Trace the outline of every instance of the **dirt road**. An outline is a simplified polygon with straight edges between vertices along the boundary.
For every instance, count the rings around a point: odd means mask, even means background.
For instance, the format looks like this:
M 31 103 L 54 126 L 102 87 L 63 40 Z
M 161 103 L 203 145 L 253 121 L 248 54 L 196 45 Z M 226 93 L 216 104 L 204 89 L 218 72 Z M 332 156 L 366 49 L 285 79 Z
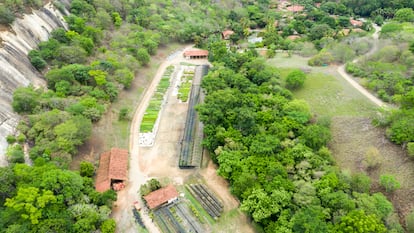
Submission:
M 388 107 L 390 106 L 372 94 L 363 87 L 357 82 L 354 80 L 352 76 L 345 72 L 345 65 L 346 64 L 339 66 L 337 70 L 340 75 L 356 89 L 362 94 L 375 104 L 380 107 Z M 375 33 L 373 35 L 373 45 L 370 51 L 363 56 L 369 56 L 376 52 L 378 49 L 378 38 L 380 29 L 381 28 L 374 24 Z M 353 63 L 357 63 L 360 58 L 357 58 L 352 61 Z
M 167 67 L 175 62 L 180 62 L 181 58 L 180 54 L 177 52 L 174 57 L 170 57 L 163 62 L 158 69 L 157 72 L 150 85 L 147 89 L 141 101 L 135 111 L 131 124 L 129 146 L 130 155 L 129 172 L 129 179 L 126 188 L 118 193 L 118 199 L 114 205 L 112 212 L 112 217 L 117 221 L 117 232 L 123 233 L 134 232 L 138 232 L 132 213 L 132 204 L 139 199 L 138 192 L 140 186 L 146 182 L 148 178 L 147 174 L 142 172 L 139 165 L 139 130 L 142 119 L 151 98 L 161 78 L 163 73 Z M 159 231 L 147 214 L 143 213 L 141 216 L 146 226 L 151 233 L 158 233 Z
M 171 55 L 161 64 L 149 86 L 145 92 L 142 99 L 137 107 L 131 124 L 129 146 L 130 155 L 129 172 L 129 178 L 126 188 L 118 193 L 118 199 L 114 204 L 112 211 L 112 216 L 117 223 L 117 232 L 120 233 L 138 232 L 137 225 L 134 221 L 132 210 L 132 206 L 133 202 L 139 200 L 139 187 L 149 179 L 155 177 L 162 181 L 167 179 L 169 183 L 178 185 L 182 184 L 190 176 L 199 171 L 195 170 L 182 170 L 178 168 L 178 162 L 177 158 L 179 146 L 179 140 L 184 128 L 185 118 L 188 104 L 184 103 L 180 103 L 177 98 L 171 95 L 171 87 L 167 94 L 167 99 L 159 115 L 161 119 L 154 145 L 150 147 L 143 147 L 139 146 L 139 128 L 146 109 L 155 90 L 166 68 L 171 65 L 178 65 L 182 62 L 190 62 L 194 64 L 206 64 L 208 60 L 187 60 L 182 57 L 182 52 L 186 49 L 190 49 L 190 45 Z M 214 190 L 220 190 L 220 195 L 226 202 L 230 210 L 238 207 L 238 202 L 229 192 L 225 180 L 216 175 L 214 167 L 210 166 L 199 173 L 203 179 L 210 181 L 217 181 L 212 188 Z M 154 233 L 160 232 L 153 222 L 144 206 L 140 203 L 143 210 L 141 216 L 149 232 Z M 247 229 L 249 228 L 247 221 L 242 225 Z

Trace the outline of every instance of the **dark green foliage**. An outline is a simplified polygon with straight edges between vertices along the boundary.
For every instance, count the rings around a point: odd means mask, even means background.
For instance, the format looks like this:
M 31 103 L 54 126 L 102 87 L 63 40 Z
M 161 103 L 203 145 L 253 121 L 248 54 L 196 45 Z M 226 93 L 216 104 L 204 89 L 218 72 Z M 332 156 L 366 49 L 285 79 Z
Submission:
M 13 110 L 19 113 L 32 113 L 39 104 L 39 95 L 40 97 L 39 91 L 35 90 L 33 86 L 28 86 L 30 87 L 21 87 L 16 89 L 13 95 L 13 100 L 12 104 Z
M 410 142 L 414 142 L 414 112 L 411 107 L 411 109 L 407 110 L 403 110 L 397 111 L 391 116 L 391 121 L 392 121 L 388 129 L 387 130 L 387 136 L 394 142 L 398 144 L 401 144 Z
M 161 188 L 161 184 L 160 183 L 157 179 L 153 178 L 152 178 L 145 184 L 141 185 L 140 190 L 141 197 L 142 196 L 144 196 L 156 190 Z
M 92 163 L 86 161 L 82 161 L 80 164 L 80 169 L 79 171 L 81 176 L 92 177 L 94 175 L 95 171 L 95 169 Z
M 121 120 L 126 120 L 130 119 L 129 112 L 130 114 L 130 109 L 125 107 L 121 109 L 119 113 L 118 120 L 123 121 Z
M 1 187 L 8 188 L 9 190 L 2 215 L 0 225 L 5 232 L 13 232 L 18 229 L 19 231 L 26 232 L 30 229 L 37 232 L 47 232 L 53 230 L 53 232 L 78 232 L 80 225 L 85 224 L 88 230 L 99 229 L 107 219 L 110 211 L 111 202 L 103 204 L 94 201 L 100 199 L 105 199 L 105 194 L 94 192 L 93 181 L 89 182 L 76 173 L 68 170 L 62 170 L 49 163 L 50 164 L 36 165 L 31 167 L 24 164 L 18 164 L 14 166 L 13 170 L 0 169 L 3 184 Z M 104 225 L 111 225 L 110 229 L 114 228 L 113 223 Z M 0 189 L 2 195 L 4 190 Z M 85 196 L 92 197 L 84 199 Z
M 38 70 L 40 71 L 44 69 L 45 68 L 47 64 L 45 60 L 43 60 L 40 56 L 36 56 L 34 57 L 30 57 L 31 64 Z
M 10 146 L 9 146 L 7 150 L 6 154 L 10 163 L 24 163 L 24 154 L 22 146 L 18 144 Z
M 6 138 L 7 143 L 11 145 L 12 144 L 16 142 L 16 137 L 12 135 L 8 135 Z
M 7 7 L 3 5 L 0 5 L 0 24 L 2 24 L 6 25 L 10 24 L 14 21 L 15 17 L 12 11 Z
M 362 193 L 369 193 L 371 186 L 371 181 L 370 177 L 363 173 L 352 174 L 351 186 L 352 190 Z
M 150 60 L 150 56 L 147 50 L 148 49 L 143 48 L 139 48 L 141 49 L 138 49 L 136 56 L 139 62 L 143 65 L 147 65 Z
M 302 135 L 303 141 L 304 139 L 304 144 L 316 150 L 320 149 L 321 147 L 326 145 L 330 140 L 331 138 L 331 134 L 329 128 L 324 127 L 319 125 L 312 125 L 307 127 L 304 131 Z
M 15 175 L 11 167 L 1 167 L 0 170 L 0 181 L 2 185 L 0 185 L 0 204 L 2 207 L 6 199 L 12 197 L 15 193 L 16 185 L 16 180 Z
M 394 20 L 402 22 L 414 22 L 414 10 L 411 8 L 404 8 L 397 10 L 395 13 Z

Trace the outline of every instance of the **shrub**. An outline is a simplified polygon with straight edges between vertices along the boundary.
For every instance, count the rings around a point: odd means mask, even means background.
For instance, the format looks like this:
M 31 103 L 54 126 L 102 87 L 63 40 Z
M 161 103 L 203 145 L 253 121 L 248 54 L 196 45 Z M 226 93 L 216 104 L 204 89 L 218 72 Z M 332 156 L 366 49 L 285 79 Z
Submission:
M 2 5 L 0 5 L 0 24 L 4 24 L 6 25 L 11 24 L 14 20 L 15 18 L 13 12 L 8 8 Z
M 26 136 L 23 134 L 19 134 L 16 139 L 17 139 L 17 142 L 20 143 L 24 143 L 26 140 Z
M 104 221 L 101 226 L 101 232 L 104 233 L 114 233 L 116 229 L 116 223 L 114 219 L 108 219 Z
M 381 159 L 380 154 L 377 148 L 373 147 L 369 147 L 365 155 L 365 157 L 363 161 L 364 164 L 368 170 L 373 169 L 375 169 L 379 167 L 381 163 Z
M 413 211 L 408 215 L 407 215 L 405 220 L 406 224 L 406 225 L 408 232 L 414 232 L 414 211 Z
M 37 56 L 30 58 L 30 61 L 33 66 L 38 70 L 40 71 L 44 69 L 45 68 L 47 64 L 45 60 L 43 60 L 40 56 Z
M 407 152 L 410 157 L 414 157 L 414 142 L 409 142 L 407 145 Z
M 16 141 L 16 137 L 12 135 L 8 135 L 6 138 L 7 143 L 10 144 L 14 144 Z
M 95 169 L 92 163 L 86 161 L 82 161 L 80 164 L 80 174 L 81 176 L 92 177 L 94 174 Z
M 14 163 L 24 163 L 24 154 L 23 149 L 21 145 L 15 144 L 17 145 L 11 146 L 9 146 L 7 150 L 6 154 L 8 157 L 9 162 Z
M 385 188 L 386 192 L 393 192 L 396 190 L 400 188 L 400 184 L 395 178 L 393 175 L 385 174 L 380 176 L 380 182 L 381 186 Z
M 331 63 L 335 60 L 333 56 L 328 52 L 320 52 L 320 53 L 316 55 L 310 59 L 309 58 L 308 64 L 311 66 L 322 66 L 327 65 Z
M 363 173 L 356 173 L 358 174 L 353 174 L 351 180 L 351 187 L 353 191 L 364 193 L 368 193 L 371 187 L 371 181 L 370 177 Z
M 286 79 L 286 87 L 290 89 L 297 89 L 303 86 L 304 83 L 306 78 L 306 74 L 302 71 L 300 70 L 296 70 L 289 73 Z
M 122 121 L 123 120 L 128 120 L 130 118 L 129 115 L 130 110 L 127 108 L 125 107 L 120 110 L 118 120 Z

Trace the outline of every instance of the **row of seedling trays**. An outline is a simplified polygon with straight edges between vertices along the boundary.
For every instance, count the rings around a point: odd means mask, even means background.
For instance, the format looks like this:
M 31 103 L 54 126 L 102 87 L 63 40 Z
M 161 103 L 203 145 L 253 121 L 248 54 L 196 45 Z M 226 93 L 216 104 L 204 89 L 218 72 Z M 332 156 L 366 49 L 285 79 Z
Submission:
M 218 199 L 205 185 L 201 184 L 192 184 L 187 186 L 187 187 L 190 192 L 197 200 L 202 206 L 208 214 L 212 217 L 216 219 L 220 216 L 223 211 L 223 205 Z

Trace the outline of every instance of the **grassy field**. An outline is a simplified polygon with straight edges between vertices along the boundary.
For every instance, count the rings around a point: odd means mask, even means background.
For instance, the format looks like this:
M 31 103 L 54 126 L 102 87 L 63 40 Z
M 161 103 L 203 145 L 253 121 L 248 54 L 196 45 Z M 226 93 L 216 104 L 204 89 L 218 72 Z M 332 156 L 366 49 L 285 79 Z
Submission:
M 321 73 L 311 73 L 307 75 L 304 87 L 294 92 L 295 98 L 303 99 L 307 101 L 311 107 L 312 112 L 318 116 L 326 116 L 330 117 L 337 116 L 372 116 L 376 110 L 376 106 L 369 101 L 366 97 L 361 94 L 347 83 L 344 79 Z
M 336 71 L 336 67 L 308 67 L 305 58 L 295 57 L 288 58 L 284 55 L 278 54 L 276 58 L 268 60 L 269 64 L 279 67 L 282 80 L 294 69 L 310 69 L 311 71 L 308 75 L 303 88 L 293 92 L 294 98 L 304 99 L 308 102 L 313 112 L 317 117 L 324 116 L 331 118 L 331 125 L 332 139 L 329 145 L 336 162 L 341 169 L 353 173 L 360 172 L 368 174 L 371 178 L 373 185 L 371 191 L 375 192 L 382 191 L 393 202 L 394 206 L 402 221 L 409 211 L 414 208 L 414 194 L 411 189 L 414 185 L 414 161 L 409 159 L 405 154 L 401 147 L 390 142 L 385 136 L 385 130 L 381 128 L 376 128 L 371 123 L 371 119 L 376 113 L 377 108 L 342 78 Z M 379 176 L 383 174 L 393 174 L 401 184 L 401 189 L 391 194 L 387 194 L 378 185 Z M 379 153 L 377 160 L 379 166 L 373 170 L 368 170 L 364 163 L 367 152 L 372 147 L 376 148 Z
M 317 116 L 324 116 L 328 117 L 339 116 L 371 116 L 375 114 L 376 108 L 368 99 L 356 90 L 342 78 L 339 75 L 336 71 L 336 67 L 311 67 L 307 65 L 307 59 L 296 55 L 289 57 L 285 54 L 277 54 L 274 59 L 269 59 L 268 63 L 280 69 L 279 70 L 283 85 L 285 79 L 290 72 L 296 69 L 300 69 L 310 71 L 307 76 L 304 86 L 300 89 L 293 92 L 295 98 L 306 100 L 309 104 L 313 113 Z

